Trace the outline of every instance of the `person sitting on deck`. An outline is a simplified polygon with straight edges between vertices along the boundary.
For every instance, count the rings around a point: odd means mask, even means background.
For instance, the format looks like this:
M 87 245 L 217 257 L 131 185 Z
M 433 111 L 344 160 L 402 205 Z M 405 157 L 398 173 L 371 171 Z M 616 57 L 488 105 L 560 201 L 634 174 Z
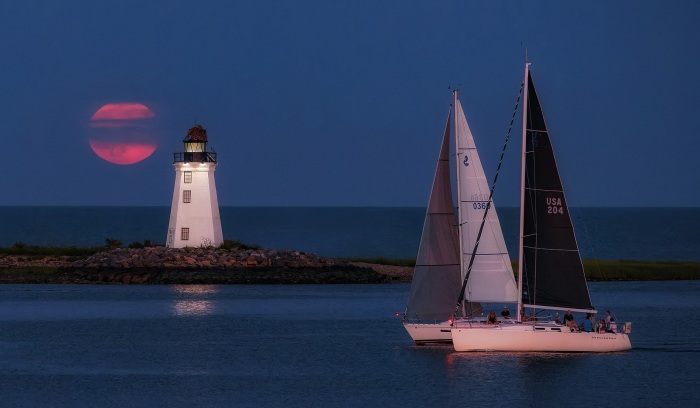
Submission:
M 510 313 L 507 307 L 505 305 L 501 313 L 501 317 L 506 319 L 510 319 Z
M 570 326 L 574 319 L 573 315 L 572 315 L 570 310 L 567 310 L 566 314 L 564 316 L 564 320 L 566 324 Z
M 610 321 L 608 324 L 607 332 L 612 333 L 616 333 L 617 331 L 617 325 L 614 318 L 612 317 L 611 316 Z
M 610 331 L 610 326 L 612 319 L 611 315 L 609 310 L 606 310 L 605 315 L 605 327 L 606 331 Z
M 489 314 L 487 319 L 487 323 L 490 324 L 497 324 L 499 323 L 496 317 L 495 311 L 492 310 Z
M 604 333 L 606 330 L 606 324 L 604 319 L 600 319 L 598 323 L 596 331 L 598 332 L 596 333 Z
M 567 310 L 566 314 L 564 316 L 564 320 L 568 327 L 572 329 L 572 331 L 574 330 L 578 330 L 578 325 L 575 323 L 573 315 L 572 315 L 570 310 Z
M 585 332 L 592 332 L 593 330 L 593 316 L 591 313 L 587 313 L 586 318 L 582 323 L 582 327 Z

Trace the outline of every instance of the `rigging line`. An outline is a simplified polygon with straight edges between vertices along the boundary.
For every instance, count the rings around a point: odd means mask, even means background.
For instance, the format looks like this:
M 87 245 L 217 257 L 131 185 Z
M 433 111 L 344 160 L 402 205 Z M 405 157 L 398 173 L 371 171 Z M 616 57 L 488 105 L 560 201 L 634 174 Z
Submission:
M 579 250 L 577 249 L 555 248 L 540 247 L 536 246 L 523 245 L 524 248 L 532 249 L 537 250 L 554 251 L 571 252 L 575 252 Z
M 533 191 L 538 192 L 536 191 L 543 192 L 563 192 L 563 189 L 542 189 L 529 187 L 525 187 L 525 189 L 529 191 Z M 534 162 L 535 158 L 534 160 L 533 158 L 533 164 Z
M 521 85 L 516 102 L 513 114 L 510 122 L 502 151 L 500 157 L 499 162 L 492 185 L 490 189 L 489 196 L 480 227 L 475 244 L 460 292 L 459 298 L 455 310 L 455 314 L 460 307 L 463 300 L 466 287 L 473 265 L 484 227 L 489 209 L 491 208 L 493 194 L 503 160 L 505 152 L 507 146 L 519 103 L 523 92 L 524 82 Z
M 578 212 L 581 220 L 581 224 L 583 225 L 584 229 L 587 239 L 589 245 L 595 262 L 598 273 L 600 274 L 600 266 L 598 258 L 595 252 L 595 249 L 592 242 L 590 234 L 588 231 L 587 226 L 580 207 L 577 207 Z M 584 278 L 585 276 L 585 267 L 584 269 Z M 582 264 L 583 267 L 583 261 Z M 573 224 L 572 227 L 573 229 Z

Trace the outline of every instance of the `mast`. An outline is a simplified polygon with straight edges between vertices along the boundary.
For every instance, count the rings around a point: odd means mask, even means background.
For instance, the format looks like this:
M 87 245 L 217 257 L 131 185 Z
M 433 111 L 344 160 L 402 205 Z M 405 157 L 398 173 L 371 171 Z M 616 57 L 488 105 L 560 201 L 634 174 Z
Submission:
M 522 300 L 524 255 L 523 246 L 524 224 L 525 198 L 525 176 L 526 154 L 526 149 L 527 115 L 529 106 L 528 89 L 528 78 L 530 62 L 526 58 L 524 80 L 522 135 L 522 149 L 521 172 L 521 200 L 520 205 L 519 244 L 518 267 L 518 296 L 517 317 L 517 321 L 521 321 Z
M 455 143 L 455 155 L 456 159 L 455 163 L 457 191 L 457 224 L 459 243 L 459 256 L 460 274 L 462 281 L 464 278 L 464 274 L 463 235 L 461 232 L 461 228 L 463 221 L 463 216 L 461 206 L 461 181 L 459 167 L 460 160 L 459 155 L 460 150 L 458 133 L 457 128 L 459 121 L 457 115 L 458 89 L 453 89 L 453 110 L 455 113 L 454 127 Z M 458 296 L 463 297 L 462 292 Z M 464 302 L 462 302 L 462 306 L 464 306 Z M 464 307 L 463 310 L 464 315 Z

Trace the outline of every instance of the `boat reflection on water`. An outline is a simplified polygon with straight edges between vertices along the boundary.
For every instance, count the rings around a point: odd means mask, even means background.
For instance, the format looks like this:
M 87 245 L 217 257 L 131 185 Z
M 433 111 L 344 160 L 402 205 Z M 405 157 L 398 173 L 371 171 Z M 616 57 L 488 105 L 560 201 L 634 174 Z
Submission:
M 172 308 L 173 314 L 177 316 L 202 316 L 211 314 L 214 309 L 213 301 L 208 298 L 220 290 L 216 285 L 173 285 L 169 287 L 171 291 L 181 295 L 180 299 L 174 301 Z

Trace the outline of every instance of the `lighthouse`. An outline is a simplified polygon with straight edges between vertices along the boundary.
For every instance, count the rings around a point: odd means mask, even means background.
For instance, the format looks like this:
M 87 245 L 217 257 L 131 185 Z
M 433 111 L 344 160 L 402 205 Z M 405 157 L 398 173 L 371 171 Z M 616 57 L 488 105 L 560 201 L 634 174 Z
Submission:
M 174 152 L 175 181 L 166 243 L 167 247 L 174 248 L 208 246 L 220 246 L 223 242 L 223 237 L 214 174 L 217 164 L 217 157 L 215 152 L 207 150 L 207 132 L 200 124 L 190 128 L 184 140 L 184 152 Z

